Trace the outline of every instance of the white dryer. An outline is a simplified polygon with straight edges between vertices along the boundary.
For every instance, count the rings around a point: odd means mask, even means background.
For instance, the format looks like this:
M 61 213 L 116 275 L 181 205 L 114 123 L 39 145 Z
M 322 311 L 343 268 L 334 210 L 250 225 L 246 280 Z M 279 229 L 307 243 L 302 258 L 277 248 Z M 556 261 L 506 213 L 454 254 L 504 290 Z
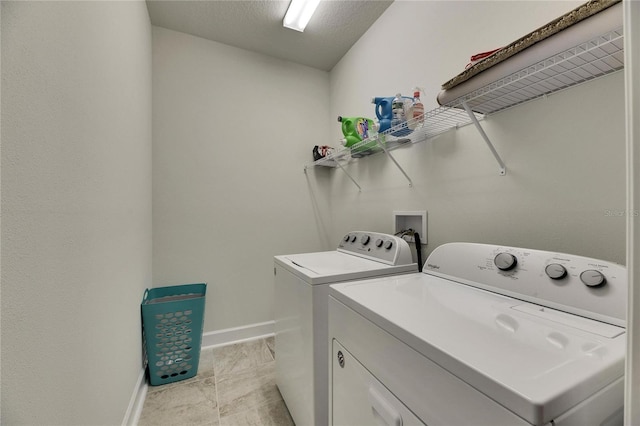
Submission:
M 275 286 L 275 336 L 276 382 L 295 424 L 301 426 L 313 425 L 324 426 L 328 423 L 328 359 L 329 352 L 327 322 L 328 294 L 329 284 L 418 271 L 417 263 L 413 263 L 410 248 L 406 241 L 391 235 L 369 232 L 355 231 L 344 236 L 336 250 L 321 252 L 276 256 L 274 260 Z
M 622 425 L 626 334 L 627 271 L 623 266 L 600 260 L 565 254 L 518 248 L 466 243 L 451 243 L 436 248 L 427 260 L 421 273 L 332 285 L 329 300 L 329 334 L 332 347 L 330 381 L 330 424 L 351 426 L 368 424 L 403 425 L 581 425 Z

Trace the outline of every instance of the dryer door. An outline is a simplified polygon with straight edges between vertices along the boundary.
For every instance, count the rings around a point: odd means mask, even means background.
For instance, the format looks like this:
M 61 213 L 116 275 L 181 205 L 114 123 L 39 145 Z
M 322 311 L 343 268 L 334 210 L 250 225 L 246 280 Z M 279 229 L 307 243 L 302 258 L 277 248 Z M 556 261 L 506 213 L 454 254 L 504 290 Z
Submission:
M 341 345 L 337 340 L 333 339 L 332 344 L 332 358 L 331 363 L 332 379 L 330 425 L 341 426 L 377 425 L 382 426 L 425 426 L 420 420 Z

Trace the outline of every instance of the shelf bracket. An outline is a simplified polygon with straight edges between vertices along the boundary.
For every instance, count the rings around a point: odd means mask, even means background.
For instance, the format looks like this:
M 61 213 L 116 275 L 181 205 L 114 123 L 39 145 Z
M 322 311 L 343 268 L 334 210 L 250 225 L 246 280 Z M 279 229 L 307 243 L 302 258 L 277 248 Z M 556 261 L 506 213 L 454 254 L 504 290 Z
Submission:
M 338 166 L 353 183 L 358 189 L 360 193 L 362 190 L 360 186 L 356 181 L 346 170 L 338 160 L 335 160 L 335 161 Z
M 409 186 L 412 187 L 413 185 L 412 181 L 405 171 L 403 169 L 395 159 L 384 145 L 382 142 L 382 137 L 377 137 L 376 141 L 378 145 L 391 160 L 402 173 L 405 177 L 409 183 Z
M 504 163 L 486 134 L 483 129 L 475 115 L 466 102 L 467 101 L 462 101 L 462 105 L 467 113 L 469 117 L 484 140 L 498 163 L 500 167 L 499 174 L 502 176 L 506 175 L 506 167 Z

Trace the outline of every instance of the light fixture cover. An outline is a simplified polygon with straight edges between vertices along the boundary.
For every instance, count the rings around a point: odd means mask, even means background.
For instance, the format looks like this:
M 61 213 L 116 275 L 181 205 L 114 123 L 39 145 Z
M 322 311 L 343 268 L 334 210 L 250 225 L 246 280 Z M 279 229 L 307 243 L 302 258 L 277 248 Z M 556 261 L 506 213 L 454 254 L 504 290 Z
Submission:
M 298 31 L 303 32 L 308 23 L 320 2 L 320 0 L 291 0 L 290 4 L 283 20 L 283 26 Z

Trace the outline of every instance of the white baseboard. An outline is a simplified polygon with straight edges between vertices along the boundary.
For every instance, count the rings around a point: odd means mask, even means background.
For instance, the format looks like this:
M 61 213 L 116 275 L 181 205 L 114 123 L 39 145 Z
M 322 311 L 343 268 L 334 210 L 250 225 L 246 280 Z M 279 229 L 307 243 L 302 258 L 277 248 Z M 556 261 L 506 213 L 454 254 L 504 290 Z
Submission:
M 202 348 L 209 347 L 222 346 L 234 343 L 272 336 L 274 333 L 274 321 L 267 321 L 267 322 L 252 324 L 244 326 L 203 333 L 202 342 Z
M 133 426 L 137 425 L 143 408 L 148 388 L 148 384 L 146 382 L 145 369 L 142 369 L 140 373 L 127 410 L 123 419 L 122 426 Z

